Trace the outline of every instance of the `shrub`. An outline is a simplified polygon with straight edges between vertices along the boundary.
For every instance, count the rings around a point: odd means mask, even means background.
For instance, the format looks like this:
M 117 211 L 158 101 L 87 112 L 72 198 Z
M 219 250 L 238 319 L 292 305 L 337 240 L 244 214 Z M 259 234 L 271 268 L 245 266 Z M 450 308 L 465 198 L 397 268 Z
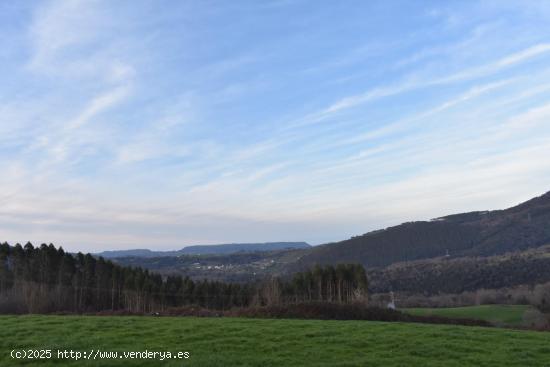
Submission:
M 310 302 L 308 303 L 303 303 L 234 309 L 224 313 L 225 316 L 230 316 L 260 318 L 289 318 L 310 319 L 333 320 L 362 320 L 394 322 L 411 322 L 461 325 L 476 326 L 492 326 L 489 322 L 480 320 L 466 319 L 457 319 L 434 316 L 417 316 L 407 314 L 394 310 L 376 307 L 366 307 L 361 304 L 344 304 L 320 302 Z

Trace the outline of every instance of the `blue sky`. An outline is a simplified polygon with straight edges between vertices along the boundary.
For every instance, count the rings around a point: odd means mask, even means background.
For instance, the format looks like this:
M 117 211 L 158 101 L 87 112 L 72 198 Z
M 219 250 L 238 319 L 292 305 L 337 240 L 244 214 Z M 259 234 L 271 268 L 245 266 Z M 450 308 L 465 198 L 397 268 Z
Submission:
M 433 1 L 330 1 L 269 0 L 263 1 L 20 1 L 0 2 L 0 240 L 14 242 L 53 242 L 75 252 L 131 248 L 173 249 L 192 244 L 304 240 L 317 245 L 406 221 L 424 220 L 456 212 L 508 207 L 550 190 L 550 3 L 543 1 Z

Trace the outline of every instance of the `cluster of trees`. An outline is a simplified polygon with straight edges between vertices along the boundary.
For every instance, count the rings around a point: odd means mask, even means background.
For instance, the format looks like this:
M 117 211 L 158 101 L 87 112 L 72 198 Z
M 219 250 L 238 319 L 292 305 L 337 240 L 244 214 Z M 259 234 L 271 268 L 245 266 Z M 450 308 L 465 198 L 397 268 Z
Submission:
M 109 261 L 80 253 L 73 255 L 53 246 L 44 244 L 36 248 L 29 242 L 24 247 L 18 244 L 13 247 L 4 242 L 0 247 L 0 311 L 9 312 L 26 312 L 35 313 L 60 311 L 81 312 L 89 312 L 105 310 L 126 310 L 132 312 L 149 312 L 189 304 L 218 309 L 248 306 L 253 286 L 209 281 L 193 281 L 187 277 L 171 276 L 164 278 L 158 274 L 134 267 L 123 267 Z
M 332 267 L 317 267 L 311 271 L 298 274 L 291 280 L 283 280 L 276 278 L 266 282 L 239 284 L 205 280 L 194 281 L 188 277 L 174 276 L 164 276 L 136 267 L 121 266 L 102 258 L 80 253 L 73 255 L 51 245 L 43 244 L 36 248 L 31 244 L 10 246 L 4 242 L 0 247 L 0 312 L 37 313 L 62 311 L 75 312 L 94 312 L 106 310 L 124 310 L 132 312 L 148 312 L 161 311 L 171 307 L 191 305 L 220 310 L 232 308 L 275 304 L 286 302 L 306 300 L 348 302 L 360 297 L 366 297 L 366 275 L 361 265 L 347 265 Z
M 364 267 L 358 264 L 338 264 L 336 267 L 329 265 L 324 266 L 316 265 L 312 269 L 302 272 L 296 273 L 290 282 L 282 283 L 283 297 L 288 301 L 298 302 L 321 301 L 343 303 L 347 303 L 367 300 L 367 291 L 368 285 L 367 276 Z

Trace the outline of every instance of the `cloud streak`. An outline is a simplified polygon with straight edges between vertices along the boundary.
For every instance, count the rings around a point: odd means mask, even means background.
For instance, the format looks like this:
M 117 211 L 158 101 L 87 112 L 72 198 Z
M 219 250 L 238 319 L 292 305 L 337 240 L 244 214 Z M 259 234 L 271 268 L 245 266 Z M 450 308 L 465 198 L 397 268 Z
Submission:
M 322 5 L 307 10 L 302 3 L 282 2 L 274 9 L 253 3 L 213 8 L 204 2 L 174 3 L 167 7 L 143 1 L 124 3 L 99 1 L 50 1 L 14 9 L 0 26 L 2 34 L 19 35 L 23 42 L 8 42 L 0 56 L 4 70 L 0 90 L 0 239 L 12 242 L 54 242 L 72 251 L 99 251 L 104 249 L 141 247 L 169 249 L 197 243 L 303 240 L 316 244 L 341 239 L 408 220 L 427 219 L 454 212 L 506 207 L 548 190 L 550 166 L 543 157 L 550 155 L 550 89 L 548 12 L 509 9 L 511 5 L 435 4 L 425 3 L 407 12 L 391 2 L 377 15 L 364 3 L 353 10 Z

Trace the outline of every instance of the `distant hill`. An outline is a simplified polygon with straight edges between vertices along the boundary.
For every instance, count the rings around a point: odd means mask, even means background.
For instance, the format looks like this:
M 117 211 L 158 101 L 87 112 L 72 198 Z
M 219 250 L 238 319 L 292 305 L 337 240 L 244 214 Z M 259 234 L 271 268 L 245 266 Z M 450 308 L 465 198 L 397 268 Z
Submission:
M 255 243 L 207 245 L 188 246 L 179 251 L 182 254 L 194 255 L 213 254 L 230 254 L 240 252 L 246 252 L 273 251 L 293 249 L 306 249 L 311 247 L 307 242 L 270 242 L 268 243 Z
M 243 283 L 252 282 L 269 277 L 285 274 L 288 266 L 296 261 L 307 249 L 291 249 L 287 250 L 246 252 L 238 252 L 230 254 L 211 254 L 150 257 L 119 257 L 111 259 L 122 266 L 139 267 L 166 275 L 178 274 L 198 281 L 206 279 L 235 283 Z
M 167 257 L 185 255 L 210 255 L 217 254 L 221 255 L 228 254 L 232 254 L 242 252 L 260 252 L 275 251 L 293 249 L 309 249 L 311 246 L 305 242 L 269 242 L 267 243 L 241 243 L 210 245 L 203 245 L 189 246 L 176 251 L 153 251 L 146 249 L 135 249 L 127 250 L 105 251 L 95 255 L 107 258 L 138 257 L 146 258 Z
M 99 255 L 112 258 L 125 265 L 139 266 L 168 274 L 175 272 L 198 279 L 206 278 L 220 280 L 243 281 L 276 275 L 285 276 L 317 264 L 361 263 L 368 268 L 369 272 L 381 270 L 378 274 L 373 272 L 373 286 L 378 292 L 391 286 L 396 290 L 400 289 L 413 291 L 422 284 L 428 290 L 428 283 L 440 284 L 432 291 L 436 292 L 441 283 L 429 280 L 437 278 L 438 271 L 442 271 L 446 291 L 472 288 L 456 275 L 462 272 L 493 277 L 477 285 L 485 286 L 500 284 L 492 278 L 501 278 L 503 284 L 514 284 L 528 280 L 530 275 L 522 273 L 517 261 L 505 261 L 484 272 L 474 267 L 487 267 L 486 261 L 471 261 L 477 257 L 487 257 L 539 248 L 550 243 L 550 192 L 509 209 L 455 214 L 427 221 L 410 222 L 372 232 L 339 242 L 312 247 L 303 242 L 292 242 L 257 244 L 233 244 L 206 246 L 191 246 L 178 251 L 158 252 L 147 250 L 134 250 L 105 252 Z M 534 253 L 525 269 L 548 265 L 536 261 L 539 252 Z M 537 270 L 536 282 L 546 279 L 546 272 Z M 384 271 L 380 268 L 396 263 L 397 267 Z M 506 273 L 515 274 L 512 281 L 506 277 Z M 414 282 L 408 278 L 409 274 L 416 274 Z M 449 261 L 463 257 L 468 257 L 463 261 Z M 434 259 L 427 263 L 416 261 Z M 291 248 L 283 252 L 272 252 Z M 450 282 L 453 277 L 458 282 Z
M 550 243 L 550 192 L 519 205 L 505 210 L 474 212 L 446 216 L 429 221 L 410 222 L 369 233 L 339 242 L 313 247 L 303 255 L 293 267 L 298 268 L 308 267 L 314 264 L 332 264 L 346 262 L 359 262 L 368 267 L 379 267 L 398 262 L 417 260 L 442 256 L 448 253 L 451 257 L 470 256 L 489 256 L 541 246 Z
M 153 251 L 146 249 L 133 249 L 129 250 L 120 250 L 106 251 L 99 253 L 93 255 L 101 256 L 105 258 L 131 257 L 143 257 L 147 258 L 151 257 L 170 256 L 177 256 L 177 251 Z

